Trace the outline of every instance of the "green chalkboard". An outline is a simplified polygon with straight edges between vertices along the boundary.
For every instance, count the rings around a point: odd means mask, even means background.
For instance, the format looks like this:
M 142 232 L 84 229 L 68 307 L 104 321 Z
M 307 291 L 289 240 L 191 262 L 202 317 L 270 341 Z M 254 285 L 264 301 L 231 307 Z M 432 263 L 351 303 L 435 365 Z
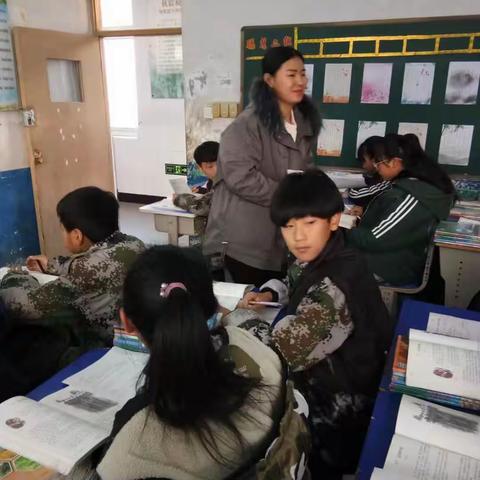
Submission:
M 290 45 L 296 48 L 304 55 L 306 64 L 313 65 L 313 84 L 312 97 L 325 120 L 339 120 L 344 132 L 336 135 L 342 139 L 341 149 L 337 151 L 328 149 L 317 152 L 316 162 L 320 165 L 355 167 L 359 166 L 355 159 L 360 122 L 376 122 L 372 126 L 382 127 L 385 121 L 385 132 L 397 132 L 401 123 L 423 124 L 425 148 L 432 158 L 439 159 L 439 151 L 444 159 L 447 152 L 462 150 L 462 144 L 445 148 L 447 143 L 465 137 L 466 143 L 471 136 L 471 146 L 464 158 L 468 165 L 444 165 L 450 173 L 480 174 L 480 107 L 477 77 L 460 72 L 463 76 L 459 81 L 471 82 L 463 91 L 476 86 L 475 95 L 454 100 L 460 103 L 450 104 L 445 103 L 446 91 L 454 80 L 449 75 L 449 68 L 460 70 L 465 66 L 477 71 L 480 60 L 480 17 L 427 20 L 405 20 L 393 22 L 377 22 L 243 27 L 242 32 L 242 79 L 243 105 L 248 104 L 248 93 L 253 80 L 261 74 L 261 59 L 266 49 L 275 45 Z M 407 94 L 402 100 L 405 70 L 411 72 L 419 67 L 406 64 L 427 64 L 433 78 L 428 104 L 404 103 L 410 101 Z M 343 64 L 351 71 L 348 103 L 330 103 L 329 98 L 324 98 L 326 64 Z M 377 68 L 390 68 L 391 78 L 385 103 L 361 103 L 370 101 L 364 77 Z M 391 64 L 391 67 L 371 67 L 372 63 Z M 458 125 L 469 126 L 458 130 L 459 136 L 452 135 Z M 456 62 L 470 62 L 466 66 Z M 326 67 L 331 74 L 332 66 Z M 445 147 L 440 151 L 441 141 Z

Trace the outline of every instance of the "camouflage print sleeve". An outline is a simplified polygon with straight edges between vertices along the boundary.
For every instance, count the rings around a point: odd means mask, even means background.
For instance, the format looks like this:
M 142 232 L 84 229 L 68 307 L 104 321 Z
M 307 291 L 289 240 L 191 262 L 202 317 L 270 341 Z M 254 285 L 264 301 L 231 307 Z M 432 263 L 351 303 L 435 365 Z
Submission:
M 208 216 L 212 197 L 212 193 L 208 193 L 201 196 L 190 194 L 180 194 L 175 196 L 174 200 L 174 204 L 178 207 L 198 216 Z
M 47 273 L 54 275 L 67 275 L 71 257 L 63 256 L 60 256 L 49 259 L 47 267 Z
M 11 273 L 2 281 L 0 295 L 9 311 L 17 317 L 23 319 L 39 319 L 60 309 L 64 306 L 70 306 L 76 295 L 74 286 L 63 277 L 61 277 L 54 281 L 40 286 L 38 282 L 33 276 L 26 274 L 15 274 Z
M 299 304 L 295 315 L 288 315 L 277 323 L 272 333 L 273 342 L 281 352 L 293 371 L 305 370 L 320 361 L 340 347 L 353 330 L 353 324 L 346 304 L 344 294 L 326 277 L 321 283 L 313 285 Z

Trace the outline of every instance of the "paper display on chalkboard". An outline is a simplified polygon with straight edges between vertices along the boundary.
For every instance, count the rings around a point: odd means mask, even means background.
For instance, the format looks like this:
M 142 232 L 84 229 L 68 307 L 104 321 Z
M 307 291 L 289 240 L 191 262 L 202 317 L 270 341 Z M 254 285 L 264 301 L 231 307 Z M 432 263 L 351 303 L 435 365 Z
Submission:
M 305 73 L 308 81 L 307 86 L 305 92 L 307 95 L 311 97 L 313 92 L 313 87 L 314 69 L 314 65 L 312 64 L 306 64 L 304 65 L 305 69 Z
M 435 67 L 435 63 L 407 63 L 405 66 L 401 104 L 418 104 L 429 105 L 431 101 Z
M 368 63 L 364 65 L 363 80 L 361 96 L 361 103 L 376 104 L 388 104 L 389 100 L 392 71 L 392 63 Z
M 461 166 L 468 166 L 471 148 L 474 126 L 472 125 L 458 125 L 444 124 L 442 128 L 442 133 L 440 143 L 439 156 L 438 160 L 440 164 L 445 164 Z
M 382 121 L 376 122 L 378 121 L 359 121 L 358 126 L 357 143 L 356 148 L 358 149 L 361 143 L 362 143 L 368 138 L 372 136 L 384 136 L 386 129 L 386 122 Z
M 480 62 L 450 62 L 449 67 L 447 84 L 445 98 L 445 103 L 450 104 L 471 105 L 476 104 L 479 86 L 480 72 Z
M 0 65 L 0 111 L 5 110 L 13 110 L 18 108 L 18 97 L 16 79 L 14 57 L 11 45 L 10 34 L 8 23 L 8 15 L 6 2 L 3 0 L 0 3 L 0 42 L 1 46 Z
M 344 127 L 344 120 L 323 119 L 323 127 L 318 138 L 317 149 L 317 156 L 327 156 L 340 157 L 342 150 Z
M 398 134 L 402 135 L 409 134 L 414 134 L 418 137 L 421 147 L 425 149 L 427 133 L 428 129 L 428 123 L 420 123 L 400 122 L 398 129 Z
M 346 104 L 349 103 L 350 89 L 351 80 L 352 64 L 338 64 L 326 63 L 325 68 L 323 100 L 324 103 L 342 103 Z

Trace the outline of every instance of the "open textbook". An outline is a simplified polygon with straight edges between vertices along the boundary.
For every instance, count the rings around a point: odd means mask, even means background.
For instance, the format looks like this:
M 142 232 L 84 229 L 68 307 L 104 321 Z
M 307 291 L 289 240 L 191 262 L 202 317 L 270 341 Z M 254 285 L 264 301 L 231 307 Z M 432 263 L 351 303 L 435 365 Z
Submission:
M 36 278 L 40 285 L 42 285 L 50 282 L 58 278 L 57 276 L 39 272 L 35 271 L 29 271 L 26 267 L 22 267 L 22 270 Z M 6 274 L 7 274 L 10 269 L 9 267 L 1 267 L 0 270 L 0 282 Z
M 239 302 L 244 296 L 244 295 L 255 287 L 252 285 L 242 284 L 226 282 L 214 282 L 213 287 L 214 293 L 220 305 L 225 308 L 229 310 L 234 310 Z
M 66 478 L 53 470 L 42 466 L 38 463 L 13 452 L 4 449 L 0 447 L 0 479 L 5 480 L 58 480 Z
M 375 469 L 371 478 L 377 480 L 417 479 L 422 480 L 472 480 L 480 478 L 480 417 L 455 410 L 412 397 L 404 395 L 400 404 L 395 431 L 383 469 Z
M 476 341 L 410 329 L 407 367 L 406 376 L 406 385 L 410 387 L 417 387 L 470 398 L 480 400 L 480 343 Z
M 111 431 L 115 414 L 135 393 L 148 358 L 147 354 L 129 351 L 114 347 L 106 355 L 90 366 L 65 380 L 66 387 L 44 398 L 39 402 L 23 397 L 14 397 L 0 404 L 0 445 L 66 475 L 83 458 L 107 438 Z

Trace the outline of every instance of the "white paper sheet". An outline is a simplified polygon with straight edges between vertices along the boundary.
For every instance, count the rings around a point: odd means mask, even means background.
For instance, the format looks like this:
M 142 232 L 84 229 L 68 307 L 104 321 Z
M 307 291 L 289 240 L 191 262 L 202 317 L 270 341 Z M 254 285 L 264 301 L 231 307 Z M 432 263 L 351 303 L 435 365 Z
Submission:
M 43 285 L 52 281 L 56 280 L 58 277 L 54 275 L 46 274 L 39 272 L 33 271 L 29 271 L 26 267 L 22 267 L 22 271 L 23 270 L 31 275 L 37 279 L 40 285 Z M 1 267 L 0 270 L 0 282 L 6 274 L 7 274 L 10 269 L 9 267 Z
M 169 182 L 175 194 L 191 194 L 192 192 L 188 185 L 186 177 L 178 177 L 180 178 L 169 179 Z
M 344 129 L 345 120 L 324 119 L 322 128 L 318 137 L 317 146 L 317 155 L 322 156 L 327 156 L 340 157 L 342 152 Z
M 398 414 L 396 426 L 396 433 L 406 437 L 457 453 L 480 459 L 480 417 L 451 409 L 403 394 Z
M 473 458 L 459 454 L 405 437 L 396 434 L 393 436 L 384 467 L 384 471 L 387 476 L 377 478 L 394 479 L 437 480 L 469 480 L 478 479 L 480 475 L 480 462 Z
M 239 302 L 249 290 L 253 288 L 253 285 L 231 283 L 229 282 L 214 282 L 213 287 L 214 293 L 220 305 L 225 308 L 229 310 L 234 310 Z
M 323 103 L 349 103 L 351 79 L 352 64 L 331 64 L 327 63 L 325 66 Z
M 403 135 L 410 133 L 414 134 L 418 137 L 421 147 L 425 149 L 427 133 L 428 131 L 428 123 L 420 123 L 400 122 L 398 129 L 398 134 Z
M 401 104 L 430 104 L 434 77 L 435 67 L 435 63 L 406 63 L 405 66 Z
M 449 67 L 446 91 L 445 96 L 445 103 L 449 104 L 472 105 L 476 104 L 479 86 L 480 72 L 480 62 L 450 62 Z
M 442 128 L 442 133 L 440 143 L 438 163 L 445 164 L 463 166 L 468 166 L 469 162 L 474 126 L 472 125 L 460 125 L 444 124 Z
M 307 77 L 308 81 L 307 86 L 305 92 L 307 95 L 311 97 L 313 92 L 314 69 L 314 64 L 306 64 L 304 65 L 305 69 L 305 73 Z
M 432 312 L 429 315 L 427 327 L 426 331 L 432 333 L 467 339 L 480 342 L 480 322 Z
M 362 88 L 361 97 L 361 103 L 378 104 L 388 104 L 390 91 L 392 71 L 392 63 L 366 63 L 364 67 Z
M 386 122 L 382 121 L 359 121 L 358 126 L 357 142 L 356 147 L 358 150 L 359 145 L 365 141 L 368 138 L 372 136 L 384 136 L 386 129 Z

